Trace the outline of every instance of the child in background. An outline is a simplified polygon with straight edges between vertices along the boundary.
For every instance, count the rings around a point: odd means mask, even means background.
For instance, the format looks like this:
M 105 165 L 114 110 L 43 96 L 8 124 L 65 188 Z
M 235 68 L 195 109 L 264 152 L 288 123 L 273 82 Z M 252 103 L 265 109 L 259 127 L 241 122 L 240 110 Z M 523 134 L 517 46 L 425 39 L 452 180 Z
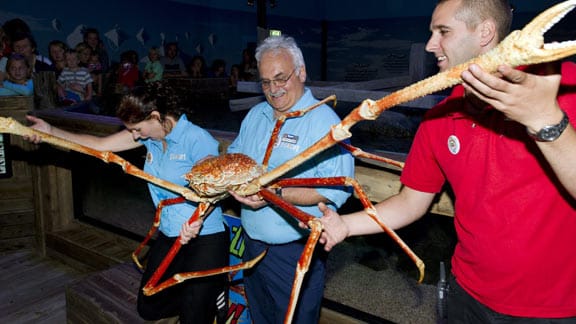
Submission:
M 63 70 L 58 78 L 58 93 L 63 105 L 70 105 L 78 103 L 82 101 L 88 101 L 92 99 L 92 94 L 93 90 L 92 85 L 93 80 L 88 69 L 79 66 L 79 60 L 77 50 L 70 49 L 67 50 L 65 55 L 66 59 L 66 66 Z
M 209 72 L 208 73 L 208 77 L 217 78 L 226 78 L 228 77 L 226 69 L 226 64 L 225 60 L 221 59 L 215 59 L 212 64 Z
M 0 57 L 1 59 L 4 55 L 5 57 L 5 51 L 7 47 L 8 39 L 8 38 L 3 28 L 1 26 L 0 29 Z
M 8 38 L 3 28 L 1 26 L 0 28 L 0 62 L 7 59 L 7 53 L 5 53 L 5 52 L 9 46 L 7 46 L 8 44 Z M 0 72 L 0 84 L 5 78 L 5 73 L 1 71 Z
M 54 40 L 50 42 L 48 47 L 49 51 L 49 57 L 55 70 L 56 74 L 56 79 L 60 74 L 64 67 L 66 66 L 65 53 L 68 47 L 63 41 L 58 40 Z
M 151 47 L 148 54 L 149 61 L 146 63 L 143 76 L 145 83 L 150 83 L 158 81 L 162 79 L 164 69 L 162 64 L 159 62 L 160 56 L 159 49 L 156 47 Z
M 90 60 L 90 56 L 92 52 L 92 50 L 87 44 L 82 42 L 76 45 L 75 50 L 78 56 L 79 62 L 78 66 L 82 67 L 87 68 Z
M 205 61 L 203 57 L 199 55 L 197 55 L 193 57 L 188 65 L 188 73 L 191 78 L 205 78 L 207 74 Z
M 31 78 L 31 68 L 29 63 L 24 56 L 17 54 L 11 54 L 8 59 L 6 67 L 6 79 L 0 83 L 0 96 L 14 96 L 18 95 L 25 96 L 31 96 L 33 93 L 33 82 Z
M 138 81 L 139 77 L 139 70 L 137 64 L 138 60 L 136 51 L 129 50 L 122 53 L 120 58 L 121 62 L 120 67 L 118 73 L 118 83 L 121 88 L 122 93 L 126 93 L 130 91 L 135 86 Z
M 230 95 L 234 97 L 237 93 L 237 86 L 238 82 L 240 79 L 240 69 L 241 69 L 240 65 L 236 64 L 235 64 L 231 66 L 229 79 L 229 83 Z
M 93 80 L 93 84 L 94 94 L 98 96 L 102 94 L 102 75 L 103 69 L 100 60 L 99 52 L 91 50 L 90 58 L 88 64 L 88 69 L 91 75 Z

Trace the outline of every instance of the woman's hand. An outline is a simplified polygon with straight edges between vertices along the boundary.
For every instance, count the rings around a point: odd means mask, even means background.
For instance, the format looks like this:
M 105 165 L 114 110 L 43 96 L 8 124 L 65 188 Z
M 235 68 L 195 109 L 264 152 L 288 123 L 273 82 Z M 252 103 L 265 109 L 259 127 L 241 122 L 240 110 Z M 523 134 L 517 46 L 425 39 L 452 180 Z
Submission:
M 196 238 L 202 226 L 203 222 L 203 220 L 199 219 L 190 224 L 187 222 L 184 223 L 180 232 L 180 243 L 183 245 L 188 243 L 192 238 Z
M 29 126 L 30 128 L 49 134 L 51 134 L 52 130 L 52 126 L 48 123 L 41 119 L 27 114 L 26 119 L 31 123 Z M 33 143 L 38 144 L 41 142 L 41 137 L 36 135 L 32 135 L 30 136 L 23 136 L 24 139 L 28 141 Z

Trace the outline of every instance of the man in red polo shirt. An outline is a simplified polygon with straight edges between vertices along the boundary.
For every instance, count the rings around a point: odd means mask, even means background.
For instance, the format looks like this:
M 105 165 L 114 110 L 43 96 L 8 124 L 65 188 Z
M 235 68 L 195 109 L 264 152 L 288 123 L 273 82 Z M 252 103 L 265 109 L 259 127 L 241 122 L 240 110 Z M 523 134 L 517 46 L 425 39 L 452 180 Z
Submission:
M 452 260 L 452 274 L 448 299 L 448 323 L 576 323 L 576 148 L 576 133 L 572 124 L 576 119 L 576 66 L 572 63 L 555 63 L 521 69 L 500 66 L 498 76 L 486 73 L 477 66 L 472 66 L 461 75 L 465 84 L 455 87 L 448 98 L 428 112 L 418 130 L 401 177 L 404 186 L 399 194 L 379 203 L 376 207 L 381 220 L 394 229 L 410 224 L 426 213 L 435 196 L 447 181 L 455 193 L 455 225 L 458 241 Z M 433 14 L 431 25 L 432 35 L 425 48 L 436 56 L 440 70 L 446 70 L 494 48 L 507 35 L 511 19 L 511 8 L 506 0 L 440 0 Z M 321 239 L 327 250 L 348 236 L 382 232 L 380 227 L 362 211 L 341 217 L 322 206 L 325 231 Z

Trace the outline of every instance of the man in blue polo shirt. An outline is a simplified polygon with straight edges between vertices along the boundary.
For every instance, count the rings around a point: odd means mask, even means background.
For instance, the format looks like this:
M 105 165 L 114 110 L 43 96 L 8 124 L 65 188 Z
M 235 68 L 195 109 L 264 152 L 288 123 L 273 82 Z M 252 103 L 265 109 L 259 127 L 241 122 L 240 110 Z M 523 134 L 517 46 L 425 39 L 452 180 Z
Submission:
M 245 271 L 244 281 L 250 312 L 254 323 L 282 323 L 287 309 L 297 262 L 303 250 L 308 231 L 298 227 L 298 223 L 293 217 L 261 200 L 257 195 L 243 197 L 232 193 L 235 198 L 242 203 L 241 219 L 245 232 L 245 260 L 251 259 L 267 248 L 266 257 L 250 271 Z M 228 153 L 244 153 L 259 162 L 263 161 L 266 148 L 277 119 L 284 114 L 306 108 L 319 102 L 305 86 L 306 70 L 302 53 L 292 37 L 274 36 L 266 39 L 255 51 L 262 87 L 267 100 L 252 108 L 242 123 L 239 135 L 228 149 Z M 270 158 L 268 169 L 273 169 L 302 152 L 330 131 L 330 127 L 340 122 L 339 118 L 329 106 L 323 105 L 299 117 L 286 120 Z M 319 249 L 315 253 L 301 291 L 294 317 L 294 323 L 318 323 L 319 315 L 324 286 L 326 255 Z M 285 175 L 286 178 L 322 178 L 340 176 L 354 177 L 354 161 L 352 155 L 336 146 L 322 153 Z M 321 216 L 316 204 L 323 202 L 335 209 L 341 206 L 351 194 L 346 187 L 288 187 L 281 190 L 281 197 L 313 216 Z

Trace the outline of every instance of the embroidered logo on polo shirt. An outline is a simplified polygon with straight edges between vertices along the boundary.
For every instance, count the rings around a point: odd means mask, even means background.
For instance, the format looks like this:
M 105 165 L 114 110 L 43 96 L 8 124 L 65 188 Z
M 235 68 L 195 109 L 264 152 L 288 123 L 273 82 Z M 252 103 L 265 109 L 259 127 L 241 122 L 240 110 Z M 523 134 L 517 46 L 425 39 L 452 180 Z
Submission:
M 460 150 L 460 144 L 459 140 L 455 135 L 451 135 L 448 139 L 447 144 L 449 151 L 454 155 L 458 154 Z
M 146 163 L 152 163 L 153 161 L 153 156 L 151 152 L 147 152 L 146 157 Z

